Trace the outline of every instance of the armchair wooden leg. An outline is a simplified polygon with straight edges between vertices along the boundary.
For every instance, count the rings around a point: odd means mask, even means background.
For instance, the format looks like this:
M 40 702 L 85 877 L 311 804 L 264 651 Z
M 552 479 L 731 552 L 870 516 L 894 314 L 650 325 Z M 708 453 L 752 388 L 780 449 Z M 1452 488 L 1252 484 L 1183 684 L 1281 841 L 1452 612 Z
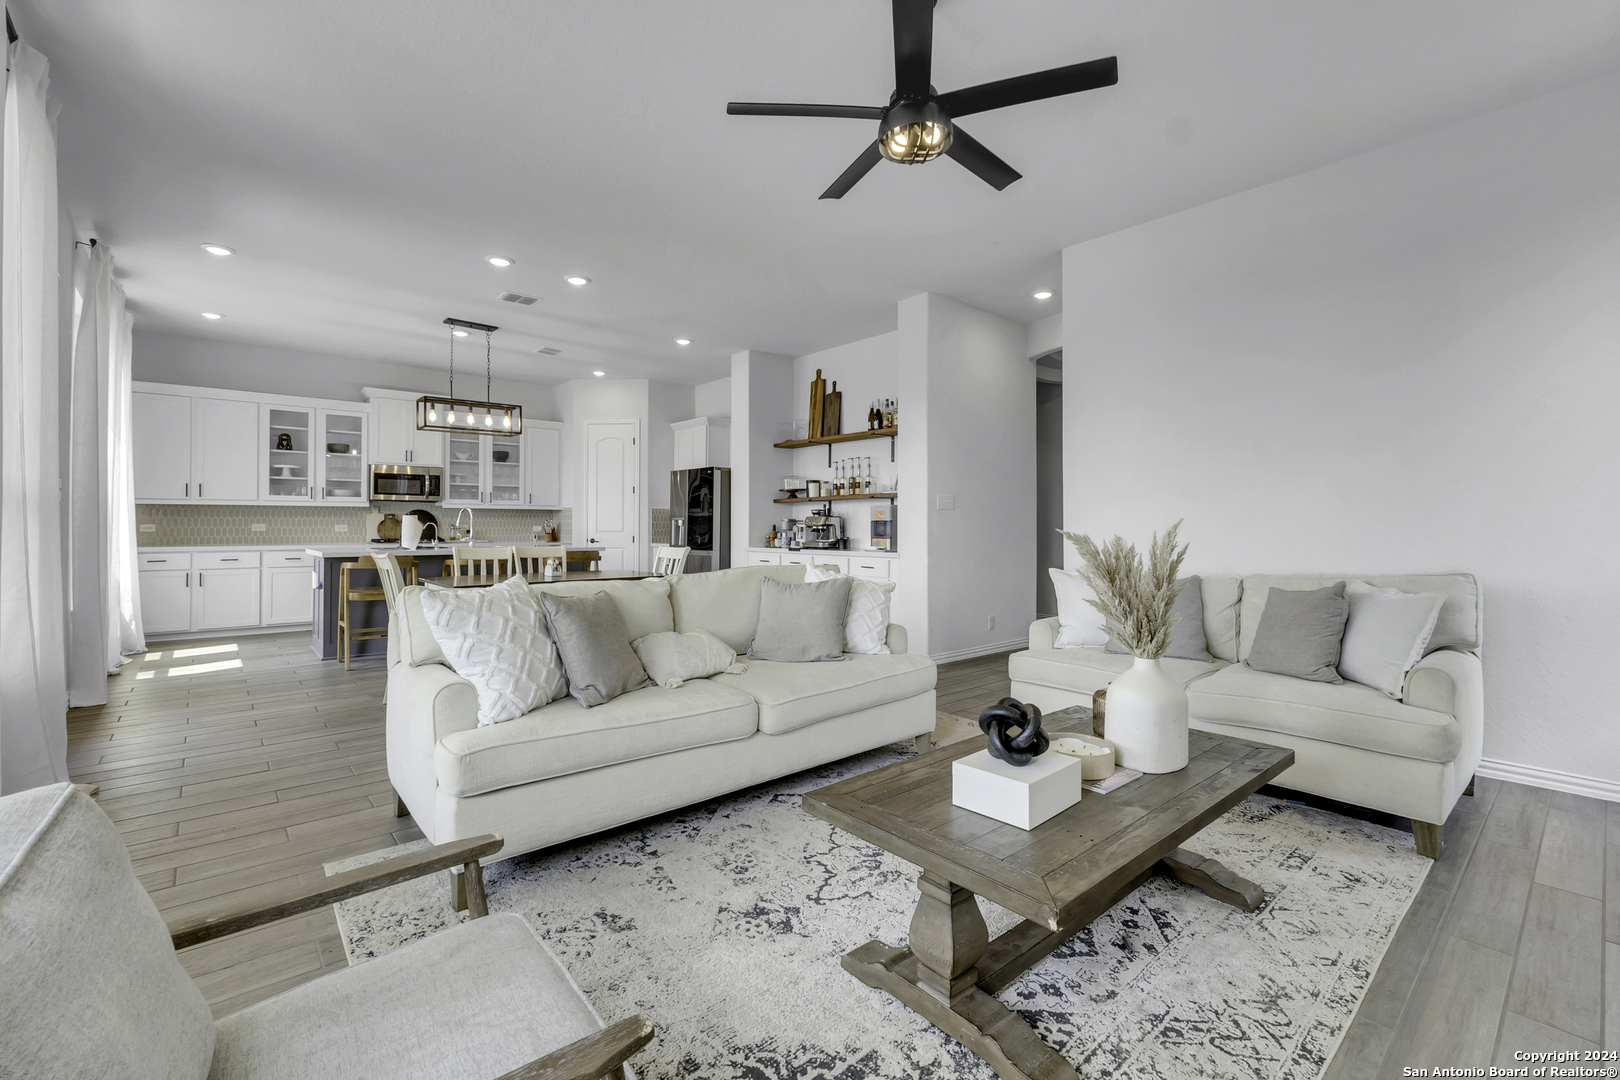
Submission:
M 932 738 L 930 733 L 924 733 L 915 737 L 914 741 L 916 753 L 920 755 L 929 752 L 932 747 Z
M 481 865 L 475 860 L 465 864 L 462 876 L 466 887 L 467 908 L 470 918 L 477 919 L 488 915 L 487 897 L 485 891 Z
M 395 806 L 394 813 L 396 818 L 408 816 L 410 812 L 400 795 L 395 790 L 394 794 L 395 798 Z
M 1471 776 L 1470 780 L 1464 790 L 1463 794 L 1472 798 L 1475 794 L 1475 784 L 1476 776 Z
M 464 871 L 453 868 L 447 871 L 449 877 L 452 909 L 456 911 L 463 911 L 468 910 L 468 901 Z
M 1441 854 L 1441 825 L 1413 820 L 1412 825 L 1417 853 L 1436 861 Z

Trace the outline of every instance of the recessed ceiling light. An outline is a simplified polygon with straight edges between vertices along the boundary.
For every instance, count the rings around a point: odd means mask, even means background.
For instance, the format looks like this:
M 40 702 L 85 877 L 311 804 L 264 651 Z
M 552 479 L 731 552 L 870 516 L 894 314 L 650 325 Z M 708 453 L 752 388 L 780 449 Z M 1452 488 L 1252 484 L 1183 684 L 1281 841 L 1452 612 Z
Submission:
M 468 336 L 468 331 L 460 329 L 456 329 L 452 331 L 452 335 L 455 337 L 463 338 Z
M 576 286 L 583 286 L 589 284 L 591 279 L 581 275 L 570 275 L 565 278 L 566 283 Z
M 507 257 L 497 256 L 491 256 L 486 259 L 492 265 L 499 268 L 505 268 L 514 265 L 514 260 Z
M 1038 300 L 1045 300 L 1049 299 L 1053 296 L 1053 292 L 1049 290 L 1041 290 L 1033 293 L 1033 297 Z
M 591 373 L 597 377 L 601 377 L 605 376 L 606 372 L 604 371 L 598 370 Z
M 221 314 L 210 312 L 203 312 L 201 314 L 203 318 L 211 320 L 218 320 L 222 318 Z
M 234 254 L 234 249 L 221 245 L 209 243 L 201 244 L 202 249 L 209 254 L 217 256 L 228 256 Z
M 680 346 L 687 346 L 691 344 L 690 339 L 682 338 L 674 339 L 676 344 Z

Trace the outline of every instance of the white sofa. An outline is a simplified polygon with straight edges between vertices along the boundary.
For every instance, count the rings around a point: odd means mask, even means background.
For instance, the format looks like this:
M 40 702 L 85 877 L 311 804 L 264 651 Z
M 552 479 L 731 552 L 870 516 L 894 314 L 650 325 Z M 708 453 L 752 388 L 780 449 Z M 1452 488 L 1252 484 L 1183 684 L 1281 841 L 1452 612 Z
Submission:
M 850 656 L 839 662 L 795 664 L 747 660 L 747 673 L 693 680 L 676 689 L 648 686 L 587 710 L 569 696 L 513 720 L 480 728 L 473 686 L 447 667 L 421 613 L 421 586 L 402 590 L 391 621 L 386 733 L 387 767 L 392 786 L 430 841 L 438 843 L 494 832 L 506 838 L 502 858 L 546 847 L 895 742 L 930 734 L 935 726 L 935 665 L 925 656 L 908 654 L 904 628 L 889 626 L 889 655 Z M 709 630 L 743 655 L 757 630 L 762 578 L 803 581 L 803 566 L 742 568 L 638 581 L 589 581 L 535 585 L 534 589 L 574 595 L 607 592 L 618 604 L 632 639 L 659 631 Z
M 1443 595 L 1444 602 L 1426 654 L 1408 674 L 1400 701 L 1359 683 L 1324 684 L 1258 671 L 1244 665 L 1270 589 L 1305 590 L 1326 587 L 1355 575 L 1211 575 L 1202 578 L 1205 638 L 1214 662 L 1165 659 L 1163 668 L 1187 687 L 1191 728 L 1294 749 L 1297 762 L 1277 779 L 1277 785 L 1412 819 L 1419 851 L 1436 859 L 1440 850 L 1439 832 L 1459 797 L 1469 788 L 1481 757 L 1483 732 L 1482 597 L 1477 579 L 1467 574 L 1360 576 L 1371 585 Z M 1009 660 L 1013 696 L 1049 710 L 1085 703 L 1131 665 L 1132 658 L 1093 647 L 1054 649 L 1059 620 L 1050 617 L 1031 624 L 1029 648 Z

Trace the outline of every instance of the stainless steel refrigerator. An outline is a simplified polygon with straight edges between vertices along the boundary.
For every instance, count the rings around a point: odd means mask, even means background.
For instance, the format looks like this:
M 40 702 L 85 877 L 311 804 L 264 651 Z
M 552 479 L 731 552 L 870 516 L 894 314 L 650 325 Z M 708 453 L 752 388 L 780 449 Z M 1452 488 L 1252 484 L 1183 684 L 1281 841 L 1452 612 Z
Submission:
M 730 468 L 706 467 L 697 469 L 671 471 L 671 545 L 691 548 L 683 572 L 693 573 L 730 568 L 731 483 Z

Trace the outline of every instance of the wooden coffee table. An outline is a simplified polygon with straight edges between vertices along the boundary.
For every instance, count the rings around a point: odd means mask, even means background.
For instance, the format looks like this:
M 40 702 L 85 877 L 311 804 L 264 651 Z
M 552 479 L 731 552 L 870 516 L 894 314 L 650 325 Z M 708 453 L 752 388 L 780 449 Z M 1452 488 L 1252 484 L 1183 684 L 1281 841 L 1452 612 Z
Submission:
M 1252 911 L 1264 901 L 1263 890 L 1217 864 L 1179 846 L 1294 763 L 1292 750 L 1195 731 L 1190 734 L 1190 764 L 1176 773 L 1143 776 L 1104 796 L 1087 792 L 1081 802 L 1028 832 L 952 805 L 952 762 L 987 746 L 982 735 L 805 794 L 803 809 L 920 867 L 918 903 L 910 925 L 909 946 L 897 947 L 873 940 L 843 956 L 842 966 L 866 984 L 888 992 L 981 1056 L 1008 1080 L 1078 1078 L 1076 1071 L 994 996 L 1155 873 L 1165 871 L 1225 902 Z M 1024 922 L 991 942 L 974 894 L 1023 916 Z M 1047 715 L 1045 725 L 1052 734 L 1091 732 L 1090 709 L 1074 708 Z

